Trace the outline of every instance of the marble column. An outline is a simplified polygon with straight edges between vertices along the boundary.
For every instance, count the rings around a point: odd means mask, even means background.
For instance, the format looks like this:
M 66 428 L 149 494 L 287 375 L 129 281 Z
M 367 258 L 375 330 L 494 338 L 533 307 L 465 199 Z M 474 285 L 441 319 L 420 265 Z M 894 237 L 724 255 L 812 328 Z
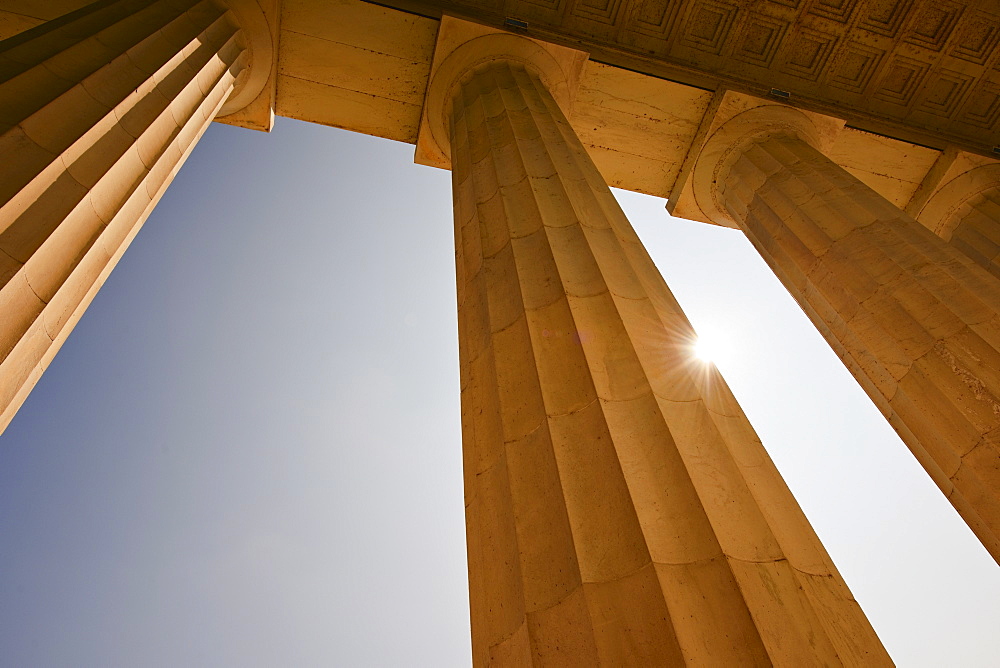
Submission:
M 0 213 L 0 393 L 0 429 L 6 426 L 84 311 L 203 132 L 225 102 L 246 67 L 245 46 L 238 28 L 226 8 L 206 0 L 116 0 L 99 2 L 0 43 Z
M 705 167 L 699 185 L 748 237 L 897 431 L 900 436 L 994 557 L 1000 559 L 1000 294 L 1000 283 L 962 252 L 907 215 L 843 169 L 796 132 L 773 129 L 762 119 L 757 136 L 719 153 L 719 162 Z
M 535 72 L 520 62 L 497 60 L 469 71 L 454 89 L 450 147 L 454 191 L 468 553 L 474 665 L 646 666 L 701 665 L 734 666 L 891 665 L 890 660 L 716 369 L 693 359 L 691 327 L 555 100 Z

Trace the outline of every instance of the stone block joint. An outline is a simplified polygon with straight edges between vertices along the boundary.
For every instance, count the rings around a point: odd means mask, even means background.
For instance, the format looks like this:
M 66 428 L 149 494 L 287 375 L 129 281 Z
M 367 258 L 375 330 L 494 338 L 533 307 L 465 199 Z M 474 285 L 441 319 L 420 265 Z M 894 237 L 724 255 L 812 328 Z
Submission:
M 474 660 L 475 665 L 817 665 L 821 664 L 892 665 L 887 655 L 717 372 L 691 359 L 692 329 L 539 72 L 517 59 L 491 58 L 466 67 L 451 88 L 448 149 L 454 193 L 467 531 Z

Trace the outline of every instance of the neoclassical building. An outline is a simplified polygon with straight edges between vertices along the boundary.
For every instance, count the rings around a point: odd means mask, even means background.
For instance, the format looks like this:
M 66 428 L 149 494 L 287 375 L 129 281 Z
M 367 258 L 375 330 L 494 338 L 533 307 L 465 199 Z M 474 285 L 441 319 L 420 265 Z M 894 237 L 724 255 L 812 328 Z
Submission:
M 385 0 L 47 0 L 0 0 L 0 376 L 0 427 L 9 422 L 211 121 L 268 132 L 276 114 L 415 144 L 414 161 L 452 171 L 454 206 L 469 583 L 475 665 L 855 665 L 888 665 L 892 662 L 717 371 L 691 363 L 691 327 L 609 190 L 609 185 L 663 197 L 674 216 L 740 229 L 752 243 L 990 553 L 1000 561 L 1000 7 L 984 0 Z

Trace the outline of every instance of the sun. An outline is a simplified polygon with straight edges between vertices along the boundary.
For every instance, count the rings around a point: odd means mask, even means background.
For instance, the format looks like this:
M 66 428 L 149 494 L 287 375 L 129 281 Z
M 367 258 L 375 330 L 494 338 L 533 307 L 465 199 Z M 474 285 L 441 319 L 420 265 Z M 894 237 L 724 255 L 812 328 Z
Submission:
M 700 337 L 693 345 L 693 353 L 695 357 L 703 361 L 708 362 L 712 361 L 713 356 L 712 351 L 712 346 L 707 341 Z
M 708 363 L 714 363 L 719 361 L 726 353 L 726 346 L 724 340 L 713 332 L 700 332 L 692 345 L 692 353 L 694 357 L 703 362 Z

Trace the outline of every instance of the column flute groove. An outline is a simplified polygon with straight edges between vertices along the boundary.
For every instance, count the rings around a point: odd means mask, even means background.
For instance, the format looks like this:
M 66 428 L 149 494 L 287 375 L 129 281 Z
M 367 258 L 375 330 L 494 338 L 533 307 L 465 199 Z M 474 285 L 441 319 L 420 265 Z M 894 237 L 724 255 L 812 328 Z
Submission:
M 207 0 L 117 0 L 100 2 L 0 43 L 0 159 L 13 166 L 0 177 L 0 308 L 6 316 L 0 323 L 0 429 L 6 426 L 110 272 L 186 158 L 246 71 L 246 49 L 239 28 L 224 7 Z
M 719 175 L 716 185 L 719 201 L 745 233 L 992 555 L 1000 559 L 1000 284 L 962 250 L 964 231 L 947 243 L 859 181 L 799 136 L 778 132 L 751 141 Z
M 950 243 L 992 274 L 1000 279 L 1000 190 L 991 190 L 978 194 L 965 207 L 968 211 L 960 221 L 950 237 Z
M 500 60 L 467 72 L 451 99 L 450 138 L 455 215 L 465 481 L 474 663 L 481 665 L 892 665 L 887 655 L 718 373 L 692 359 L 693 331 L 544 82 L 524 64 Z

